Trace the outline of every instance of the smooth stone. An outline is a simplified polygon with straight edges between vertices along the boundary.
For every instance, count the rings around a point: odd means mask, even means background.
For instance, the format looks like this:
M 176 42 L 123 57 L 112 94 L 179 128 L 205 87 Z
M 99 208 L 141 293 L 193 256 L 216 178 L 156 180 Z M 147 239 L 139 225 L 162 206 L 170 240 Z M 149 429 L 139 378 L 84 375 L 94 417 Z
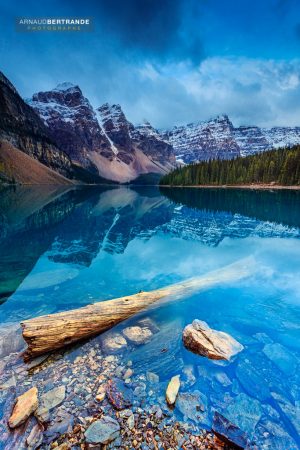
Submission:
M 86 431 L 85 434 L 86 443 L 97 444 L 99 443 L 104 445 L 108 444 L 118 438 L 120 434 L 120 426 L 118 422 L 114 419 L 108 416 L 102 416 L 102 418 L 92 423 Z
M 131 378 L 131 377 L 133 374 L 133 370 L 129 368 L 128 368 L 124 374 L 123 377 L 125 379 Z
M 179 391 L 180 385 L 180 377 L 181 376 L 177 375 L 173 377 L 172 377 L 167 387 L 166 394 L 166 400 L 169 405 L 171 405 L 171 406 L 175 404 L 177 396 Z
M 183 331 L 183 342 L 186 348 L 194 353 L 216 360 L 222 359 L 229 360 L 235 355 L 243 350 L 243 346 L 231 336 L 227 333 L 211 329 L 206 322 L 195 319 L 191 324 L 187 325 Z
M 17 398 L 16 403 L 14 407 L 10 418 L 8 423 L 10 428 L 15 428 L 24 423 L 33 412 L 37 409 L 38 405 L 38 390 L 35 386 Z
M 233 446 L 233 448 L 242 449 L 246 448 L 248 442 L 246 433 L 239 429 L 239 427 L 232 423 L 226 418 L 217 412 L 215 412 L 213 420 L 212 431 L 213 429 L 214 433 L 228 444 Z
M 125 338 L 119 333 L 111 333 L 102 337 L 102 348 L 105 353 L 117 353 L 123 350 L 127 347 L 127 342 Z
M 128 327 L 123 330 L 123 335 L 132 343 L 136 345 L 139 345 L 144 344 L 150 340 L 153 334 L 150 329 L 146 327 L 144 328 L 137 326 L 131 326 L 133 327 Z
M 96 395 L 98 396 L 95 397 L 98 402 L 102 402 L 105 398 L 106 394 L 106 392 L 102 392 Z

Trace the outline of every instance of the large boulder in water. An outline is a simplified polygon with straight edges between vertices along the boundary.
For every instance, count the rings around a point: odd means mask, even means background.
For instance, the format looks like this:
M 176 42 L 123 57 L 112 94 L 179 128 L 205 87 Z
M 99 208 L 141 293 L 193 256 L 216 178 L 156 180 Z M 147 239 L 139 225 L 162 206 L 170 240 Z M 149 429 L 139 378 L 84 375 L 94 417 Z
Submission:
M 194 353 L 216 360 L 221 360 L 223 359 L 228 360 L 242 350 L 243 346 L 231 336 L 227 333 L 211 329 L 205 321 L 195 320 L 192 323 L 186 326 L 183 332 L 183 342 L 186 348 Z

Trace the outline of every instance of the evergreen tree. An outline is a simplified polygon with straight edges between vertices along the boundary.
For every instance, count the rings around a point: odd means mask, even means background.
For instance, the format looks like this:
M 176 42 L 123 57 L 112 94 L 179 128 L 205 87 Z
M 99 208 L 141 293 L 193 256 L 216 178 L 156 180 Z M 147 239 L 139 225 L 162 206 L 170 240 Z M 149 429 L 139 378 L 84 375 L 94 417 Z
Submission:
M 184 186 L 193 185 L 230 185 L 258 183 L 264 183 L 268 184 L 273 182 L 278 184 L 287 185 L 300 185 L 300 144 L 291 148 L 277 149 L 264 152 L 246 157 L 240 157 L 230 160 L 212 160 L 195 163 L 176 169 L 163 177 L 160 182 L 161 185 L 180 185 Z

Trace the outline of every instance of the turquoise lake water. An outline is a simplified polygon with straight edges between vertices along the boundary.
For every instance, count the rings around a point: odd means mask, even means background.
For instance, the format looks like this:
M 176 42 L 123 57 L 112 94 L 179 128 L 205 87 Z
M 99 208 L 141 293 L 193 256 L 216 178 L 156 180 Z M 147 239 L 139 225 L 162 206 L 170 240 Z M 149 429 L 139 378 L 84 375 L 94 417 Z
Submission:
M 244 346 L 244 350 L 230 363 L 214 362 L 190 353 L 179 342 L 173 364 L 164 364 L 163 356 L 156 360 L 147 359 L 145 349 L 136 351 L 130 356 L 138 370 L 139 365 L 158 373 L 163 381 L 178 373 L 192 372 L 194 379 L 189 388 L 191 392 L 198 390 L 204 396 L 208 411 L 202 425 L 210 427 L 214 410 L 221 413 L 247 433 L 260 448 L 289 450 L 300 447 L 300 200 L 300 191 L 258 191 L 214 189 L 159 189 L 155 187 L 90 188 L 66 192 L 55 188 L 37 187 L 19 187 L 0 191 L 0 322 L 2 326 L 35 316 L 80 307 L 92 302 L 154 289 L 192 277 L 202 275 L 250 257 L 252 262 L 250 275 L 240 280 L 220 284 L 178 302 L 171 302 L 148 312 L 161 329 L 172 330 L 176 341 L 184 326 L 197 318 L 206 321 L 212 328 L 229 333 Z

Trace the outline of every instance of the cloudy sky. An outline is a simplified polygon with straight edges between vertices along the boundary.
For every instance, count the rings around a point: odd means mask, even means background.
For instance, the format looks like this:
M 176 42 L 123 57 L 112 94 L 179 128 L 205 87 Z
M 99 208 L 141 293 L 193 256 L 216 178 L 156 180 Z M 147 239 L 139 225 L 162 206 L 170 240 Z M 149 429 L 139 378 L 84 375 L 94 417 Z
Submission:
M 69 81 L 78 84 L 94 106 L 98 106 L 105 102 L 120 103 L 131 122 L 138 123 L 147 118 L 154 126 L 161 128 L 203 120 L 224 113 L 228 114 L 235 125 L 257 124 L 261 126 L 284 125 L 300 125 L 300 0 L 45 0 L 41 2 L 30 0 L 0 1 L 0 20 L 1 24 L 0 45 L 0 68 L 15 85 L 22 96 L 29 97 L 35 92 L 52 88 L 62 81 Z M 42 17 L 49 16 L 58 17 L 63 15 L 92 17 L 94 21 L 94 31 L 90 33 L 55 33 L 24 34 L 15 32 L 14 17 Z

